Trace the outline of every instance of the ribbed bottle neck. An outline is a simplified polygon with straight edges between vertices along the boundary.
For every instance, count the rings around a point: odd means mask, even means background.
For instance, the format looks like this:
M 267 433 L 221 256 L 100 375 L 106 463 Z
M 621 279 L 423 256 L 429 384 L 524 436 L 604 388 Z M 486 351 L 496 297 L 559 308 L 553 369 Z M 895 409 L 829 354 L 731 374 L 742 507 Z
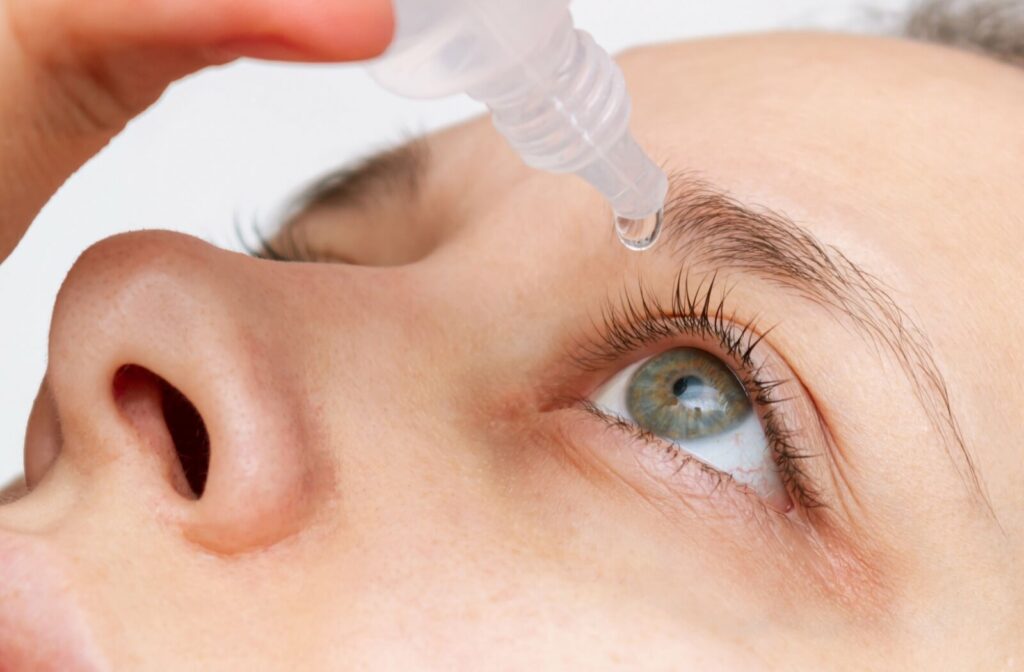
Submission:
M 546 42 L 533 53 L 525 55 L 520 63 L 467 93 L 487 105 L 492 113 L 494 124 L 529 166 L 556 172 L 573 172 L 581 169 L 614 144 L 627 132 L 630 106 L 622 73 L 609 55 L 600 48 L 589 35 L 574 28 L 567 11 L 564 19 Z

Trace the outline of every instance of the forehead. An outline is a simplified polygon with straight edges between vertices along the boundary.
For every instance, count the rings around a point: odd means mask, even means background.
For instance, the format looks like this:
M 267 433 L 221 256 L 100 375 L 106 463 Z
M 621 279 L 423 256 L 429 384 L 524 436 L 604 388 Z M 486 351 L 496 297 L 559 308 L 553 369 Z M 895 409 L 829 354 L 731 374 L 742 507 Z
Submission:
M 1024 143 L 1024 71 L 968 52 L 904 40 L 820 34 L 774 34 L 675 43 L 633 50 L 619 57 L 634 101 L 633 129 L 642 144 L 671 170 L 689 172 L 718 185 L 744 202 L 781 210 L 823 238 L 912 289 L 934 295 L 935 283 L 950 291 L 990 282 L 994 274 L 1019 279 L 1019 251 L 1024 244 L 1018 215 L 1024 202 L 1024 190 L 1019 189 Z M 454 194 L 465 211 L 484 209 L 531 177 L 483 119 L 436 135 L 442 165 L 430 180 L 446 198 Z M 473 188 L 466 189 L 465 173 L 473 173 Z M 965 253 L 985 264 L 965 264 Z
M 633 130 L 645 147 L 671 170 L 695 173 L 745 201 L 781 209 L 818 229 L 835 224 L 824 238 L 879 253 L 873 238 L 884 233 L 886 254 L 916 253 L 922 241 L 940 235 L 954 246 L 965 239 L 991 260 L 1017 258 L 1007 243 L 1022 241 L 1013 226 L 1024 196 L 1018 187 L 1024 146 L 1024 71 L 981 56 L 938 46 L 904 40 L 821 34 L 773 34 L 684 42 L 637 49 L 619 56 L 634 101 Z M 530 177 L 483 119 L 434 136 L 445 165 L 432 180 L 447 194 L 455 184 L 467 210 L 492 201 L 499 186 L 506 192 Z M 467 191 L 463 176 L 468 170 L 480 186 Z
M 977 244 L 978 225 L 999 229 L 1020 210 L 1022 195 L 1018 187 L 1024 141 L 1024 71 L 972 54 L 909 41 L 829 35 L 777 35 L 691 42 L 651 48 L 627 54 L 621 60 L 635 99 L 635 125 L 649 148 L 675 168 L 696 171 L 747 200 L 784 208 L 793 217 L 820 227 L 834 221 L 837 228 L 823 237 L 839 242 L 884 234 L 886 251 L 897 255 L 939 234 Z M 985 250 L 996 257 L 1006 256 L 1005 238 Z

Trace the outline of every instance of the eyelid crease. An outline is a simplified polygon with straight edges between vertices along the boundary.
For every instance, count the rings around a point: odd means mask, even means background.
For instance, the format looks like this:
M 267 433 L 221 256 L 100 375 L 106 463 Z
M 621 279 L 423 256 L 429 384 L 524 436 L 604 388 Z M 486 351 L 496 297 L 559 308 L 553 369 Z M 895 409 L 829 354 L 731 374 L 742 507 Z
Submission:
M 948 457 L 970 493 L 996 524 L 1000 525 L 954 411 L 945 379 L 932 352 L 930 341 L 908 313 L 895 302 L 880 280 L 847 257 L 840 249 L 817 240 L 810 232 L 779 213 L 766 209 L 751 209 L 690 174 L 678 171 L 670 175 L 670 190 L 665 209 L 663 243 L 655 248 L 654 254 L 669 254 L 684 268 L 699 260 L 714 268 L 738 269 L 762 277 L 826 308 L 829 312 L 847 317 L 870 342 L 889 351 L 912 384 L 915 395 L 928 420 L 943 439 Z

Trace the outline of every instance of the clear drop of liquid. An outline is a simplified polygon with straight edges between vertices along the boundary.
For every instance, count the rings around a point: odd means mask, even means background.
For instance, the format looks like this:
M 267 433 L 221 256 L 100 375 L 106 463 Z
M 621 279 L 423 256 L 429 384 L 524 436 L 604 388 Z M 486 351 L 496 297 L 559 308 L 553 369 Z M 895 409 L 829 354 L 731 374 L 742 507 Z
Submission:
M 642 219 L 632 219 L 616 215 L 614 219 L 616 232 L 621 243 L 629 249 L 636 251 L 643 251 L 652 247 L 657 241 L 661 232 L 663 220 L 663 209 L 659 209 L 656 213 Z

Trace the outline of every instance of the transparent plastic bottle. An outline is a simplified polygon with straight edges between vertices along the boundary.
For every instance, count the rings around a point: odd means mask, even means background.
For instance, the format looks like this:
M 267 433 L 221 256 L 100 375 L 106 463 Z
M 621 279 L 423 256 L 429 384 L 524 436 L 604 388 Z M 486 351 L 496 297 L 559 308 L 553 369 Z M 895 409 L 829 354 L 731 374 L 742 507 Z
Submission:
M 641 150 L 628 129 L 631 103 L 621 71 L 608 54 L 587 33 L 574 29 L 568 0 L 393 0 L 397 22 L 395 39 L 387 52 L 369 67 L 372 75 L 384 87 L 408 97 L 433 98 L 464 92 L 489 107 L 494 124 L 529 166 L 550 172 L 574 172 L 598 189 L 611 206 L 620 240 L 632 249 L 646 249 L 657 240 L 668 183 L 663 171 Z

